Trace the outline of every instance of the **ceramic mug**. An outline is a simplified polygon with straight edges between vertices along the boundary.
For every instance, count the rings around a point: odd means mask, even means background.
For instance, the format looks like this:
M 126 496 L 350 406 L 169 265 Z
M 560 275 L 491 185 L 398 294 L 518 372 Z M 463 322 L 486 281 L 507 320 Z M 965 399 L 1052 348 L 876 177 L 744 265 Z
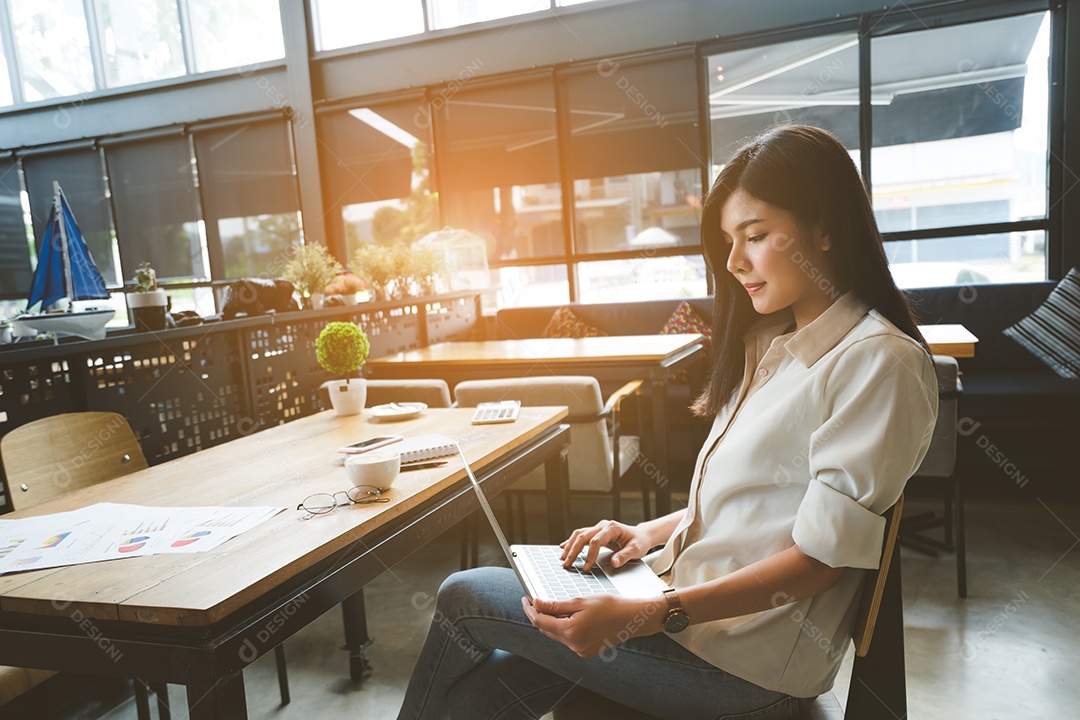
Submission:
M 350 481 L 355 487 L 364 485 L 376 487 L 384 490 L 390 487 L 400 472 L 400 453 L 370 451 L 365 453 L 356 454 L 347 456 L 345 460 L 345 470 Z

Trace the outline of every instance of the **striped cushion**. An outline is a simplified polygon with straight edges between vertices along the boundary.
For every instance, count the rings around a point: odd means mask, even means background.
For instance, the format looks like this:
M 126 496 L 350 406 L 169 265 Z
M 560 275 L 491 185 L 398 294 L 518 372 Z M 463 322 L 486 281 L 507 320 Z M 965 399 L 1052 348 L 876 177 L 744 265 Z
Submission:
M 1080 272 L 1074 267 L 1051 293 L 1044 303 L 1032 313 L 1004 331 L 1005 335 L 1013 339 L 1045 363 L 1060 376 L 1067 379 L 1080 379 Z

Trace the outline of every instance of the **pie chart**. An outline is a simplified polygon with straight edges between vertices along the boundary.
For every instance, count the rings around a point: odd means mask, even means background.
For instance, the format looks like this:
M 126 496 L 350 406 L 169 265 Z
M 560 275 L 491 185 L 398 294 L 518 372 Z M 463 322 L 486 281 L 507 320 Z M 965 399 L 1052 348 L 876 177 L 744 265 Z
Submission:
M 149 538 L 148 536 L 137 536 L 125 540 L 118 548 L 118 552 L 123 553 L 128 553 L 136 551 L 143 548 Z
M 211 531 L 204 530 L 204 531 L 191 532 L 179 539 L 171 543 L 171 547 L 181 547 L 192 544 L 204 536 L 210 535 Z

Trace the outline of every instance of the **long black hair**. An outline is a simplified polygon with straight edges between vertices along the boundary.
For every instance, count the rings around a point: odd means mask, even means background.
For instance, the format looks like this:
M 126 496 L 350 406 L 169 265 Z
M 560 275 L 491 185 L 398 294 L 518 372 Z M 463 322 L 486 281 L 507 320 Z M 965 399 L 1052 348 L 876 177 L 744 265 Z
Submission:
M 851 291 L 929 351 L 905 296 L 897 288 L 889 270 L 881 236 L 866 189 L 849 154 L 836 137 L 825 130 L 811 126 L 789 125 L 772 128 L 741 147 L 723 168 L 704 201 L 701 226 L 702 251 L 714 279 L 713 343 L 712 370 L 704 391 L 692 407 L 696 414 L 712 418 L 735 395 L 743 380 L 745 360 L 744 335 L 755 320 L 759 318 L 745 289 L 726 268 L 730 247 L 724 242 L 721 227 L 721 209 L 737 188 L 762 201 L 791 213 L 800 227 L 811 228 L 821 225 L 830 239 L 831 281 L 839 292 Z

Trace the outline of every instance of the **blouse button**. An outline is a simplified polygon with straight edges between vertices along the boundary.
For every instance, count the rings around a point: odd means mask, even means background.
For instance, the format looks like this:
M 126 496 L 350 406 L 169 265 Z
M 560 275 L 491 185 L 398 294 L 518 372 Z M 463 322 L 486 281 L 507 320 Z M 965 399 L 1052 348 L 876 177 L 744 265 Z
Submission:
M 760 368 L 758 372 L 758 375 L 763 378 L 767 376 L 768 374 L 768 370 L 764 368 Z

